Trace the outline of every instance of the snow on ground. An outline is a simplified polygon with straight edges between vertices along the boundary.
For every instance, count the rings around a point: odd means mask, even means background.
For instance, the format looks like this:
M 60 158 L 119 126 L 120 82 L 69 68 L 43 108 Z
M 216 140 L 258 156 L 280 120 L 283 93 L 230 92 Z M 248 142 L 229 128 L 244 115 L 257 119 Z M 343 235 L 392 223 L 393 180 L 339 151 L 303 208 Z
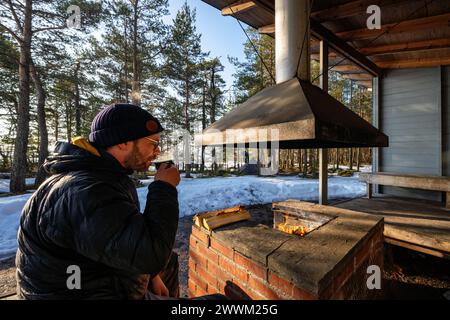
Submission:
M 6 193 L 10 191 L 9 187 L 10 181 L 9 179 L 0 179 L 0 193 Z M 26 185 L 30 185 L 34 184 L 35 178 L 27 178 L 26 181 Z
M 16 241 L 17 232 L 20 220 L 20 213 L 24 205 L 31 195 L 32 194 L 25 194 L 23 195 L 14 196 L 6 197 L 0 197 L 0 258 L 11 256 L 9 255 L 14 254 L 17 248 L 17 239 Z
M 180 216 L 191 215 L 196 213 L 221 209 L 238 205 L 246 205 L 275 202 L 290 199 L 313 200 L 318 200 L 319 188 L 317 179 L 306 179 L 295 176 L 272 177 L 242 176 L 240 177 L 220 177 L 200 179 L 185 179 L 178 185 L 180 208 Z M 328 181 L 328 191 L 330 199 L 341 198 L 348 198 L 361 196 L 365 194 L 365 184 L 359 182 L 356 177 L 330 177 Z M 138 190 L 141 206 L 145 205 L 146 193 L 146 188 L 139 188 Z
M 238 177 L 222 177 L 189 179 L 183 178 L 177 189 L 179 193 L 180 217 L 191 215 L 201 212 L 211 211 L 239 205 L 246 205 L 267 203 L 289 199 L 296 199 L 314 201 L 318 199 L 318 180 L 302 178 L 295 176 L 259 177 L 254 176 L 242 176 Z M 20 196 L 0 197 L 0 259 L 10 256 L 15 253 L 17 246 L 16 239 L 21 209 L 32 194 L 25 194 Z M 357 177 L 343 177 L 333 176 L 328 179 L 329 199 L 358 197 L 365 195 L 365 184 L 358 181 Z M 147 192 L 147 185 L 152 182 L 153 178 L 142 180 L 144 187 L 137 188 L 142 211 L 145 207 Z

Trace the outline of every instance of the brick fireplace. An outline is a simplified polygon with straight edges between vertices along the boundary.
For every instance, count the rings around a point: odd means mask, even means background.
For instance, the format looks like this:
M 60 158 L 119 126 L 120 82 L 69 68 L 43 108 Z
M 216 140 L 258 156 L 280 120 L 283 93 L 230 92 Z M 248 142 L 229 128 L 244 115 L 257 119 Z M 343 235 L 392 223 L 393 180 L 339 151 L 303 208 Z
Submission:
M 370 265 L 378 265 L 383 271 L 383 219 L 353 211 L 294 200 L 289 200 L 282 202 L 274 203 L 271 208 L 248 208 L 252 216 L 250 220 L 236 223 L 210 231 L 193 225 L 190 239 L 188 293 L 190 297 L 220 292 L 232 299 L 293 299 L 298 300 L 309 299 L 372 299 L 382 296 L 382 290 L 368 290 L 366 283 L 369 275 L 366 268 Z M 291 234 L 278 230 L 277 226 L 280 222 L 280 214 L 289 218 L 296 217 L 305 225 L 306 231 L 303 235 Z

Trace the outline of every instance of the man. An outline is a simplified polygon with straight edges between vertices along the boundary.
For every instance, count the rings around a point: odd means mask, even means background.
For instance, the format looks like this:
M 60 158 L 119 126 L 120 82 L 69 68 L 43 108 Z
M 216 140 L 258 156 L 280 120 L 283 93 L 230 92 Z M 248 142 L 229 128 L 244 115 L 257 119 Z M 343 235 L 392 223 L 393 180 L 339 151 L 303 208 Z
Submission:
M 89 140 L 76 139 L 71 143 L 61 143 L 57 146 L 56 155 L 48 158 L 44 166 L 51 175 L 38 189 L 27 202 L 22 212 L 18 236 L 19 245 L 16 258 L 18 297 L 24 299 L 140 299 L 158 296 L 178 296 L 177 258 L 172 252 L 179 219 L 177 191 L 180 175 L 176 168 L 163 165 L 157 171 L 154 182 L 149 185 L 146 207 L 142 215 L 139 210 L 139 202 L 135 186 L 129 176 L 134 170 L 146 170 L 159 153 L 160 132 L 164 130 L 159 121 L 148 112 L 138 106 L 127 104 L 114 104 L 103 109 L 93 120 Z

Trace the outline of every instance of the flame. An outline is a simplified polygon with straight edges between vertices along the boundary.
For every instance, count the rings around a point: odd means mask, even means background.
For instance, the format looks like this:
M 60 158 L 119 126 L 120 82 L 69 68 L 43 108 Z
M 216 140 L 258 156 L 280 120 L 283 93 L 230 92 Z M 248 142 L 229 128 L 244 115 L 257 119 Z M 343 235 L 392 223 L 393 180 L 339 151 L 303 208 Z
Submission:
M 288 225 L 288 223 L 286 222 L 278 225 L 278 229 L 284 232 L 291 234 L 295 234 L 300 236 L 304 236 L 306 233 L 306 231 L 304 227 L 303 226 L 293 225 Z

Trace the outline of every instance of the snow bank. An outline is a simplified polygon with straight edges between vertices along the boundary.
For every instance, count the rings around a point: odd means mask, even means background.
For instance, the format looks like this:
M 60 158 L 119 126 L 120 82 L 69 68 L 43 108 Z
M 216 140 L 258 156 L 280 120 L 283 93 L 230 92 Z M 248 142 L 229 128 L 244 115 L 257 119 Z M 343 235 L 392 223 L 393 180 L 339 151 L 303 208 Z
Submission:
M 192 215 L 199 212 L 211 211 L 239 205 L 247 205 L 267 203 L 289 199 L 296 199 L 314 201 L 318 200 L 319 189 L 318 180 L 300 178 L 296 176 L 284 177 L 270 177 L 242 176 L 240 177 L 223 177 L 199 179 L 184 179 L 177 188 L 179 192 L 180 216 Z M 357 177 L 330 177 L 328 181 L 329 193 L 329 199 L 358 197 L 365 195 L 365 185 L 358 181 Z M 139 188 L 138 192 L 141 204 L 141 207 L 145 206 L 146 194 L 147 188 Z
M 280 201 L 291 198 L 294 199 L 317 201 L 319 191 L 318 180 L 314 179 L 306 179 L 295 176 L 283 177 L 270 177 L 243 176 L 239 177 L 221 177 L 198 179 L 183 179 L 178 187 L 180 208 L 180 216 L 192 215 L 199 212 L 210 211 L 221 209 L 238 205 L 247 205 Z M 349 198 L 361 196 L 365 194 L 365 185 L 358 181 L 357 177 L 330 177 L 328 181 L 329 195 L 329 199 L 344 198 Z M 142 187 L 137 189 L 140 201 L 141 211 L 145 206 L 147 191 L 147 187 Z M 147 184 L 151 183 L 152 179 L 148 179 L 143 183 Z
M 24 195 L 5 197 L 0 197 L 0 259 L 10 256 L 16 252 L 17 246 L 17 242 L 16 238 L 20 220 L 20 213 L 26 201 L 30 198 L 31 194 L 24 194 Z

